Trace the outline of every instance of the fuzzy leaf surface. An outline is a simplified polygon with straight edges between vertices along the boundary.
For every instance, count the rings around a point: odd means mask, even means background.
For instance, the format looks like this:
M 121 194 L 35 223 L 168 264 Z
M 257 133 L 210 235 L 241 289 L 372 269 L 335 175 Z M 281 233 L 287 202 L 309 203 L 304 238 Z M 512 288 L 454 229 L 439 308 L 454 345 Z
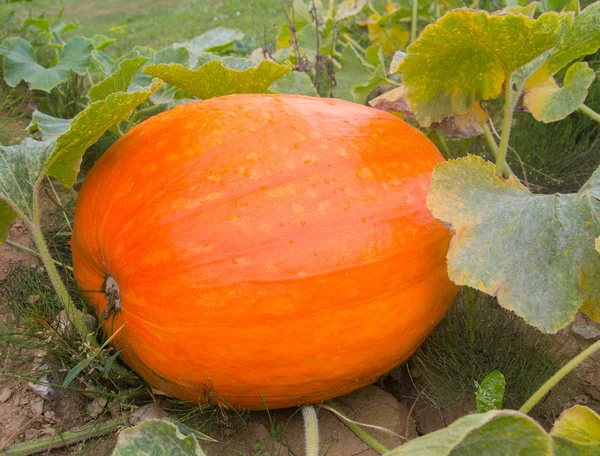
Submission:
M 551 78 L 546 82 L 526 90 L 523 100 L 523 104 L 536 120 L 546 123 L 556 122 L 563 119 L 580 107 L 584 102 L 588 94 L 589 88 L 596 77 L 595 72 L 584 62 L 579 62 L 572 65 L 568 70 L 565 76 L 563 87 L 558 87 Z
M 418 456 L 473 455 L 499 456 L 512 455 L 525 455 L 548 456 L 552 454 L 551 440 L 549 436 L 533 419 L 516 411 L 504 410 L 496 410 L 481 414 L 475 414 L 464 416 L 445 428 L 410 441 L 397 448 L 388 452 L 383 456 L 399 456 L 403 455 Z
M 121 122 L 128 119 L 134 109 L 165 84 L 160 81 L 155 81 L 152 85 L 144 90 L 129 92 L 118 92 L 110 94 L 104 99 L 92 103 L 72 120 L 67 131 L 57 138 L 55 151 L 50 158 L 47 174 L 55 178 L 68 188 L 73 185 L 77 177 L 84 152 L 100 138 L 107 130 Z
M 500 305 L 514 312 L 542 331 L 553 333 L 570 323 L 580 308 L 594 319 L 600 318 L 600 257 L 594 249 L 595 240 L 600 232 L 600 167 L 577 194 L 534 195 L 513 176 L 504 181 L 495 174 L 494 165 L 476 156 L 469 156 L 438 165 L 434 171 L 427 204 L 434 216 L 449 225 L 454 233 L 447 257 L 449 277 L 457 284 L 470 286 L 497 297 Z
M 205 52 L 222 50 L 236 41 L 242 40 L 244 37 L 244 33 L 239 30 L 222 27 L 217 27 L 207 31 L 189 41 L 173 44 L 173 48 L 181 47 L 186 48 L 191 56 L 194 64 L 199 55 Z
M 410 45 L 398 68 L 402 73 L 402 80 L 408 91 L 407 95 L 419 123 L 425 127 L 455 114 L 465 114 L 475 104 L 482 100 L 498 98 L 502 92 L 504 81 L 516 70 L 552 47 L 564 24 L 571 17 L 567 14 L 545 13 L 536 20 L 520 14 L 492 15 L 486 12 L 460 9 L 450 12 L 426 28 L 417 40 Z
M 112 456 L 205 456 L 198 443 L 192 435 L 187 436 L 181 433 L 175 425 L 163 420 L 157 420 L 151 419 L 143 422 L 133 427 L 125 429 L 120 432 L 117 443 Z
M 91 53 L 93 48 L 92 42 L 85 37 L 74 37 L 67 42 L 60 52 L 57 64 L 49 68 L 45 68 L 39 64 L 33 48 L 29 42 L 21 38 L 8 38 L 3 42 L 4 54 L 4 79 L 9 86 L 14 87 L 22 80 L 28 83 L 31 89 L 49 92 L 54 88 L 67 80 L 71 71 L 81 75 L 85 73 L 90 64 Z
M 51 155 L 55 146 L 54 142 L 42 142 L 27 137 L 21 144 L 13 146 L 0 146 L 0 200 L 0 236 L 1 240 L 6 240 L 6 231 L 17 213 L 29 221 L 34 221 L 34 197 L 37 186 L 42 177 L 48 159 Z
M 37 110 L 35 110 L 32 115 L 32 120 L 27 129 L 28 131 L 33 132 L 40 131 L 44 140 L 56 139 L 64 133 L 68 131 L 71 119 L 64 119 L 51 116 L 43 113 Z
M 318 96 L 314 84 L 306 72 L 291 71 L 285 74 L 269 87 L 269 90 L 275 93 L 296 94 L 311 96 Z
M 293 69 L 291 67 L 264 60 L 258 64 L 248 59 L 230 58 L 228 59 L 214 59 L 202 64 L 199 68 L 194 70 L 179 64 L 169 64 L 149 65 L 144 68 L 144 72 L 182 89 L 192 96 L 203 99 L 238 93 L 264 93 L 276 80 Z
M 562 456 L 575 456 L 600 454 L 600 415 L 589 408 L 581 405 L 577 405 L 569 409 L 565 410 L 554 424 L 550 434 L 554 441 L 555 453 Z

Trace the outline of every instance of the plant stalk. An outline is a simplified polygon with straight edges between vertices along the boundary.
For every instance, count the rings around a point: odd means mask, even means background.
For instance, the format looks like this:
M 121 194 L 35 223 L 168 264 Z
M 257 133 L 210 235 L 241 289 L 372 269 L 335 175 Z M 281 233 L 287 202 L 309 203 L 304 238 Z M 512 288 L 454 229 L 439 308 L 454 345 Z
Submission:
M 526 402 L 519 410 L 522 413 L 526 414 L 559 382 L 569 373 L 582 362 L 594 353 L 600 349 L 600 341 L 597 341 L 585 350 L 572 359 L 538 389 Z
M 600 113 L 598 113 L 590 108 L 584 104 L 582 104 L 578 109 L 580 112 L 586 115 L 596 122 L 600 123 Z
M 386 453 L 390 450 L 387 448 L 356 424 L 352 422 L 345 420 L 341 420 L 345 426 L 349 428 L 353 432 L 364 442 L 374 450 L 381 455 Z M 332 401 L 327 401 L 326 404 L 337 412 L 343 416 L 343 415 L 335 405 Z
M 306 456 L 319 456 L 319 435 L 318 420 L 315 409 L 312 405 L 306 405 L 301 408 L 305 426 L 305 444 Z
M 124 424 L 119 420 L 114 420 L 106 422 L 92 425 L 80 430 L 66 432 L 56 436 L 51 436 L 42 438 L 13 445 L 3 450 L 2 456 L 20 456 L 33 454 L 69 445 L 95 437 L 107 434 L 114 431 Z
M 411 38 L 410 42 L 412 43 L 416 40 L 417 36 L 417 28 L 418 6 L 418 0 L 413 0 L 412 3 L 412 10 L 411 31 Z
M 30 230 L 40 256 L 54 288 L 61 301 L 69 319 L 73 324 L 81 340 L 86 341 L 91 341 L 90 332 L 84 322 L 69 294 L 61 278 L 52 258 L 47 246 L 42 232 L 39 226 L 39 217 L 38 215 L 30 226 Z M 37 208 L 33 211 L 37 216 Z
M 503 124 L 501 137 L 496 158 L 496 173 L 500 176 L 507 178 L 512 174 L 507 164 L 506 159 L 511 128 L 512 126 L 513 115 L 512 104 L 512 87 L 511 78 L 507 76 L 505 83 L 505 97 L 503 117 Z

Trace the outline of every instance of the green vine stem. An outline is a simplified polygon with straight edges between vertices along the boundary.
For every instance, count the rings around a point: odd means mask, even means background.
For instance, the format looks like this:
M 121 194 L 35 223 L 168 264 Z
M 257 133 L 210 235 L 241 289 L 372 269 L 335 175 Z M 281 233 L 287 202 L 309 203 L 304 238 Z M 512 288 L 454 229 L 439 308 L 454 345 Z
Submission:
M 418 0 L 413 0 L 412 3 L 412 9 L 411 30 L 411 43 L 415 41 L 417 37 L 417 29 L 418 7 Z
M 39 207 L 37 203 L 37 198 L 35 198 L 33 211 L 34 215 L 34 219 L 29 228 L 38 252 L 42 260 L 44 266 L 50 278 L 52 284 L 65 310 L 70 321 L 71 321 L 81 340 L 93 342 L 89 331 L 70 296 L 61 278 L 50 253 L 40 227 L 39 212 Z
M 582 362 L 594 353 L 600 349 L 600 341 L 597 341 L 585 350 L 572 359 L 538 389 L 525 403 L 519 410 L 522 413 L 526 414 L 559 382 L 569 373 Z
M 343 419 L 342 422 L 347 427 L 364 442 L 374 450 L 381 455 L 386 453 L 390 450 L 387 448 L 356 424 L 346 419 Z M 339 416 L 344 416 L 342 413 L 335 405 L 332 401 L 327 401 L 326 404 L 333 409 L 334 409 Z
M 118 420 L 114 420 L 106 422 L 92 425 L 80 430 L 66 432 L 56 436 L 46 437 L 13 445 L 8 447 L 1 452 L 2 456 L 20 456 L 29 455 L 62 447 L 92 438 L 104 435 L 113 432 L 123 425 L 122 421 Z
M 505 85 L 505 96 L 503 118 L 503 124 L 500 142 L 496 157 L 496 173 L 501 176 L 508 178 L 512 173 L 508 167 L 506 160 L 509 140 L 513 117 L 512 102 L 512 87 L 511 78 L 506 78 Z
M 318 420 L 316 412 L 312 405 L 306 405 L 301 408 L 305 426 L 305 442 L 306 456 L 319 456 L 319 435 Z
M 582 104 L 578 109 L 579 111 L 592 119 L 597 122 L 600 123 L 600 113 L 598 113 L 590 108 L 584 104 Z

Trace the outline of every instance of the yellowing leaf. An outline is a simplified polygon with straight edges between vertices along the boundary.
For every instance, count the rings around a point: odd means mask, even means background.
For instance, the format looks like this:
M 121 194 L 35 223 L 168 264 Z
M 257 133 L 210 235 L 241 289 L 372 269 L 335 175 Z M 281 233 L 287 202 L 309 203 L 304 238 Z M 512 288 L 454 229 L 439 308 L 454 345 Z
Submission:
M 565 118 L 583 104 L 588 93 L 589 88 L 596 76 L 594 71 L 584 62 L 579 62 L 572 65 L 568 70 L 565 76 L 564 85 L 561 89 L 552 79 L 549 79 L 539 85 L 526 90 L 524 95 L 523 102 L 524 106 L 533 116 L 536 120 L 548 123 L 557 121 Z
M 554 425 L 550 433 L 553 440 L 556 455 L 589 455 L 600 454 L 600 416 L 588 407 L 577 405 L 564 411 Z
M 502 92 L 504 81 L 516 70 L 534 59 L 552 47 L 569 14 L 545 13 L 536 20 L 520 14 L 492 15 L 486 12 L 459 9 L 450 12 L 426 28 L 418 39 L 410 45 L 404 58 L 399 66 L 403 83 L 407 88 L 407 96 L 414 108 L 416 117 L 421 125 L 428 126 L 456 114 L 466 114 L 478 101 L 497 98 Z
M 228 58 L 211 60 L 194 70 L 179 64 L 170 64 L 148 65 L 142 71 L 182 89 L 191 95 L 201 99 L 205 99 L 213 97 L 238 93 L 264 93 L 276 81 L 282 76 L 292 70 L 290 66 L 279 64 L 266 60 L 257 63 L 247 59 Z
M 573 21 L 571 12 L 567 24 L 571 26 L 561 34 L 560 39 L 547 59 L 527 82 L 527 86 L 530 87 L 538 85 L 552 76 L 571 62 L 583 56 L 595 53 L 600 47 L 600 2 L 596 2 L 585 8 Z
M 377 14 L 373 14 L 367 24 L 368 34 L 370 41 L 374 44 L 380 44 L 384 54 L 390 54 L 403 47 L 408 41 L 410 35 L 406 29 L 398 22 L 389 23 L 385 21 L 380 22 L 381 17 Z
M 506 181 L 496 175 L 494 165 L 474 155 L 439 164 L 434 171 L 427 204 L 435 217 L 448 224 L 454 233 L 447 257 L 449 277 L 457 284 L 470 286 L 497 297 L 500 305 L 514 312 L 544 332 L 555 332 L 571 322 L 580 307 L 593 318 L 600 310 L 600 257 L 595 250 L 595 241 L 600 231 L 600 167 L 577 194 L 534 195 L 513 176 Z

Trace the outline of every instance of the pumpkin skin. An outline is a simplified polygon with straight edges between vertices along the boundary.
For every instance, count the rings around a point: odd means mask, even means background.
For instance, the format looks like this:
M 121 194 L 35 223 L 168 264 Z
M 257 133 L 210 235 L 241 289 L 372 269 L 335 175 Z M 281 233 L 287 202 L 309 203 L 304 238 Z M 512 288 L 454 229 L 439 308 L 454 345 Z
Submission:
M 196 403 L 217 402 L 241 409 L 271 409 L 318 402 L 353 391 L 372 382 L 408 358 L 442 318 L 458 289 L 447 277 L 446 255 L 451 235 L 431 214 L 425 204 L 433 167 L 444 160 L 437 149 L 421 132 L 390 114 L 345 101 L 288 95 L 235 95 L 191 103 L 150 118 L 127 133 L 98 160 L 83 184 L 77 201 L 72 245 L 74 273 L 85 302 L 101 316 L 107 307 L 106 282 L 118 284 L 120 302 L 100 320 L 107 335 L 125 325 L 113 341 L 125 362 L 152 386 L 171 396 Z

